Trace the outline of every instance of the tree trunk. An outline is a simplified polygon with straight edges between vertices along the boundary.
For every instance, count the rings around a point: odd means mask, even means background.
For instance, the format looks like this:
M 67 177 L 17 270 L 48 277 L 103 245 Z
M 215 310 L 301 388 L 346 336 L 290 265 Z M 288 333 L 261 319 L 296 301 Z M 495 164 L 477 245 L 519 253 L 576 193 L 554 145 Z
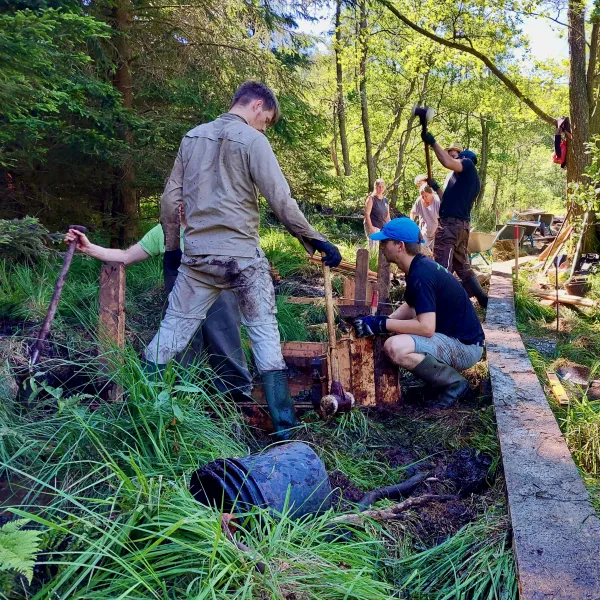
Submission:
M 341 21 L 341 0 L 336 0 L 335 28 L 335 42 L 334 46 L 335 50 L 337 93 L 337 98 L 336 102 L 337 108 L 337 115 L 344 168 L 344 175 L 348 177 L 351 173 L 351 167 L 349 153 L 349 148 L 346 128 L 345 109 L 345 105 L 343 87 L 343 75 L 341 58 L 342 46 Z
M 572 138 L 568 143 L 567 162 L 567 179 L 568 183 L 581 181 L 584 170 L 588 163 L 588 156 L 585 151 L 585 145 L 589 138 L 589 120 L 590 108 L 588 100 L 586 59 L 585 20 L 585 2 L 581 0 L 570 0 L 568 11 L 568 38 L 570 55 L 569 98 Z
M 371 137 L 367 93 L 367 75 L 368 41 L 367 0 L 361 0 L 360 5 L 359 39 L 360 49 L 359 78 L 359 85 L 361 108 L 361 117 L 365 143 L 365 153 L 369 184 L 369 190 L 373 190 L 376 177 L 375 167 L 373 159 L 372 142 Z
M 495 231 L 497 231 L 499 221 L 498 206 L 497 201 L 498 203 L 498 198 L 503 174 L 502 169 L 500 169 L 497 178 L 495 182 L 494 193 L 492 203 L 492 208 L 494 215 L 495 227 Z
M 135 185 L 135 173 L 132 158 L 130 154 L 124 161 L 123 166 L 114 170 L 117 183 L 116 190 L 116 197 L 113 197 L 113 215 L 118 219 L 117 234 L 120 246 L 136 240 L 138 236 L 138 206 Z M 131 55 L 131 49 L 128 37 L 132 8 L 130 0 L 117 0 L 112 9 L 112 25 L 116 32 L 113 42 L 116 53 L 116 69 L 113 78 L 113 85 L 122 95 L 123 106 L 128 109 L 133 109 L 133 98 L 132 79 L 130 67 Z M 133 141 L 133 135 L 126 125 L 122 125 L 122 137 L 131 148 Z
M 486 186 L 488 161 L 489 143 L 489 125 L 484 117 L 480 117 L 482 137 L 482 143 L 480 157 L 479 175 L 481 184 L 480 192 L 476 200 L 476 206 L 483 202 Z
M 337 148 L 338 142 L 337 137 L 337 127 L 336 108 L 334 104 L 333 117 L 333 139 L 330 145 L 330 151 L 336 174 L 337 177 L 341 177 L 341 172 L 338 159 L 337 152 Z

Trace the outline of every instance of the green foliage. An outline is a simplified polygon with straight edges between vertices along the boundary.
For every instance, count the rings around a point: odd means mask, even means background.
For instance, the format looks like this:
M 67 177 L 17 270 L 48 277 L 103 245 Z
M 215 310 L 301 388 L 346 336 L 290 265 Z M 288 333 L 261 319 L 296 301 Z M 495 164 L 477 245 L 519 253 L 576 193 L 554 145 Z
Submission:
M 0 71 L 4 74 L 0 86 L 0 166 L 13 168 L 32 164 L 44 159 L 51 145 L 61 144 L 88 155 L 101 155 L 116 162 L 120 152 L 121 143 L 117 139 L 116 121 L 128 118 L 120 107 L 118 95 L 112 86 L 99 80 L 90 67 L 91 59 L 85 51 L 85 44 L 110 37 L 109 28 L 90 17 L 48 9 L 42 11 L 21 10 L 0 15 Z
M 14 262 L 33 262 L 45 256 L 48 252 L 47 243 L 52 240 L 48 231 L 36 218 L 30 217 L 26 217 L 22 219 L 0 220 L 0 253 L 4 259 Z
M 486 600 L 490 598 L 518 599 L 518 589 L 515 573 L 515 562 L 506 530 L 506 522 L 504 518 L 490 517 L 489 519 L 468 525 L 440 545 L 397 561 L 398 583 L 401 590 L 411 598 L 418 599 L 434 598 L 438 600 L 468 599 L 473 600 Z
M 33 569 L 35 562 L 36 555 L 40 552 L 40 540 L 42 532 L 38 530 L 28 529 L 23 528 L 30 522 L 28 519 L 18 519 L 4 524 L 0 529 L 0 571 L 13 571 L 25 577 L 30 584 L 33 577 Z

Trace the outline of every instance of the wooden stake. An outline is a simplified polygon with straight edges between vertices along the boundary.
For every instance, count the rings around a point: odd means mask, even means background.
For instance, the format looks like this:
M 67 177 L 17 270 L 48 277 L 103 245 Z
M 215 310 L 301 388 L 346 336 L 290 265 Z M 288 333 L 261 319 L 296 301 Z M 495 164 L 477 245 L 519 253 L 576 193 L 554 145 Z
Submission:
M 519 226 L 515 226 L 514 230 L 515 260 L 515 280 L 518 285 L 519 277 Z

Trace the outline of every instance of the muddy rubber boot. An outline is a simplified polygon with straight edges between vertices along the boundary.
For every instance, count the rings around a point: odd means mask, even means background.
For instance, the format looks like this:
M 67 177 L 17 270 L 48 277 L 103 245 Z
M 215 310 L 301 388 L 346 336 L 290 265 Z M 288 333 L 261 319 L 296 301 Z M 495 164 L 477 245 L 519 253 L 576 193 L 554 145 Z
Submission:
M 142 358 L 140 361 L 144 373 L 147 377 L 149 381 L 154 382 L 160 381 L 163 379 L 164 373 L 166 369 L 166 364 L 161 364 L 152 362 Z
M 424 359 L 413 371 L 413 373 L 434 389 L 438 395 L 433 405 L 440 408 L 450 408 L 460 399 L 466 397 L 470 394 L 470 388 L 466 379 L 452 367 L 440 361 L 431 355 L 427 354 Z
M 285 440 L 290 439 L 290 433 L 289 429 L 298 425 L 292 398 L 290 394 L 286 370 L 279 370 L 277 371 L 269 371 L 262 373 L 261 377 L 264 385 L 265 396 L 275 432 L 274 436 L 281 440 Z
M 488 297 L 485 293 L 480 284 L 476 276 L 472 275 L 469 279 L 463 281 L 463 286 L 470 297 L 475 297 L 482 308 L 487 308 L 488 302 Z

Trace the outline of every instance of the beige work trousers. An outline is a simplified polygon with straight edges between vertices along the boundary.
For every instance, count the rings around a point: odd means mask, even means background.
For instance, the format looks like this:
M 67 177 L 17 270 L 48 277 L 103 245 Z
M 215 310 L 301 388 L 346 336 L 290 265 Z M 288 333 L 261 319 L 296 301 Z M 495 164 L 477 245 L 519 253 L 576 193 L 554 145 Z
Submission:
M 261 249 L 257 249 L 255 258 L 232 257 L 209 255 L 191 257 L 184 254 L 174 287 L 169 296 L 168 307 L 159 330 L 145 351 L 145 359 L 160 364 L 167 363 L 186 347 L 205 318 L 208 310 L 224 289 L 232 290 L 237 298 L 241 314 L 241 321 L 246 327 L 251 343 L 256 365 L 260 373 L 287 369 L 281 352 L 280 337 L 276 317 L 276 302 L 269 264 Z

